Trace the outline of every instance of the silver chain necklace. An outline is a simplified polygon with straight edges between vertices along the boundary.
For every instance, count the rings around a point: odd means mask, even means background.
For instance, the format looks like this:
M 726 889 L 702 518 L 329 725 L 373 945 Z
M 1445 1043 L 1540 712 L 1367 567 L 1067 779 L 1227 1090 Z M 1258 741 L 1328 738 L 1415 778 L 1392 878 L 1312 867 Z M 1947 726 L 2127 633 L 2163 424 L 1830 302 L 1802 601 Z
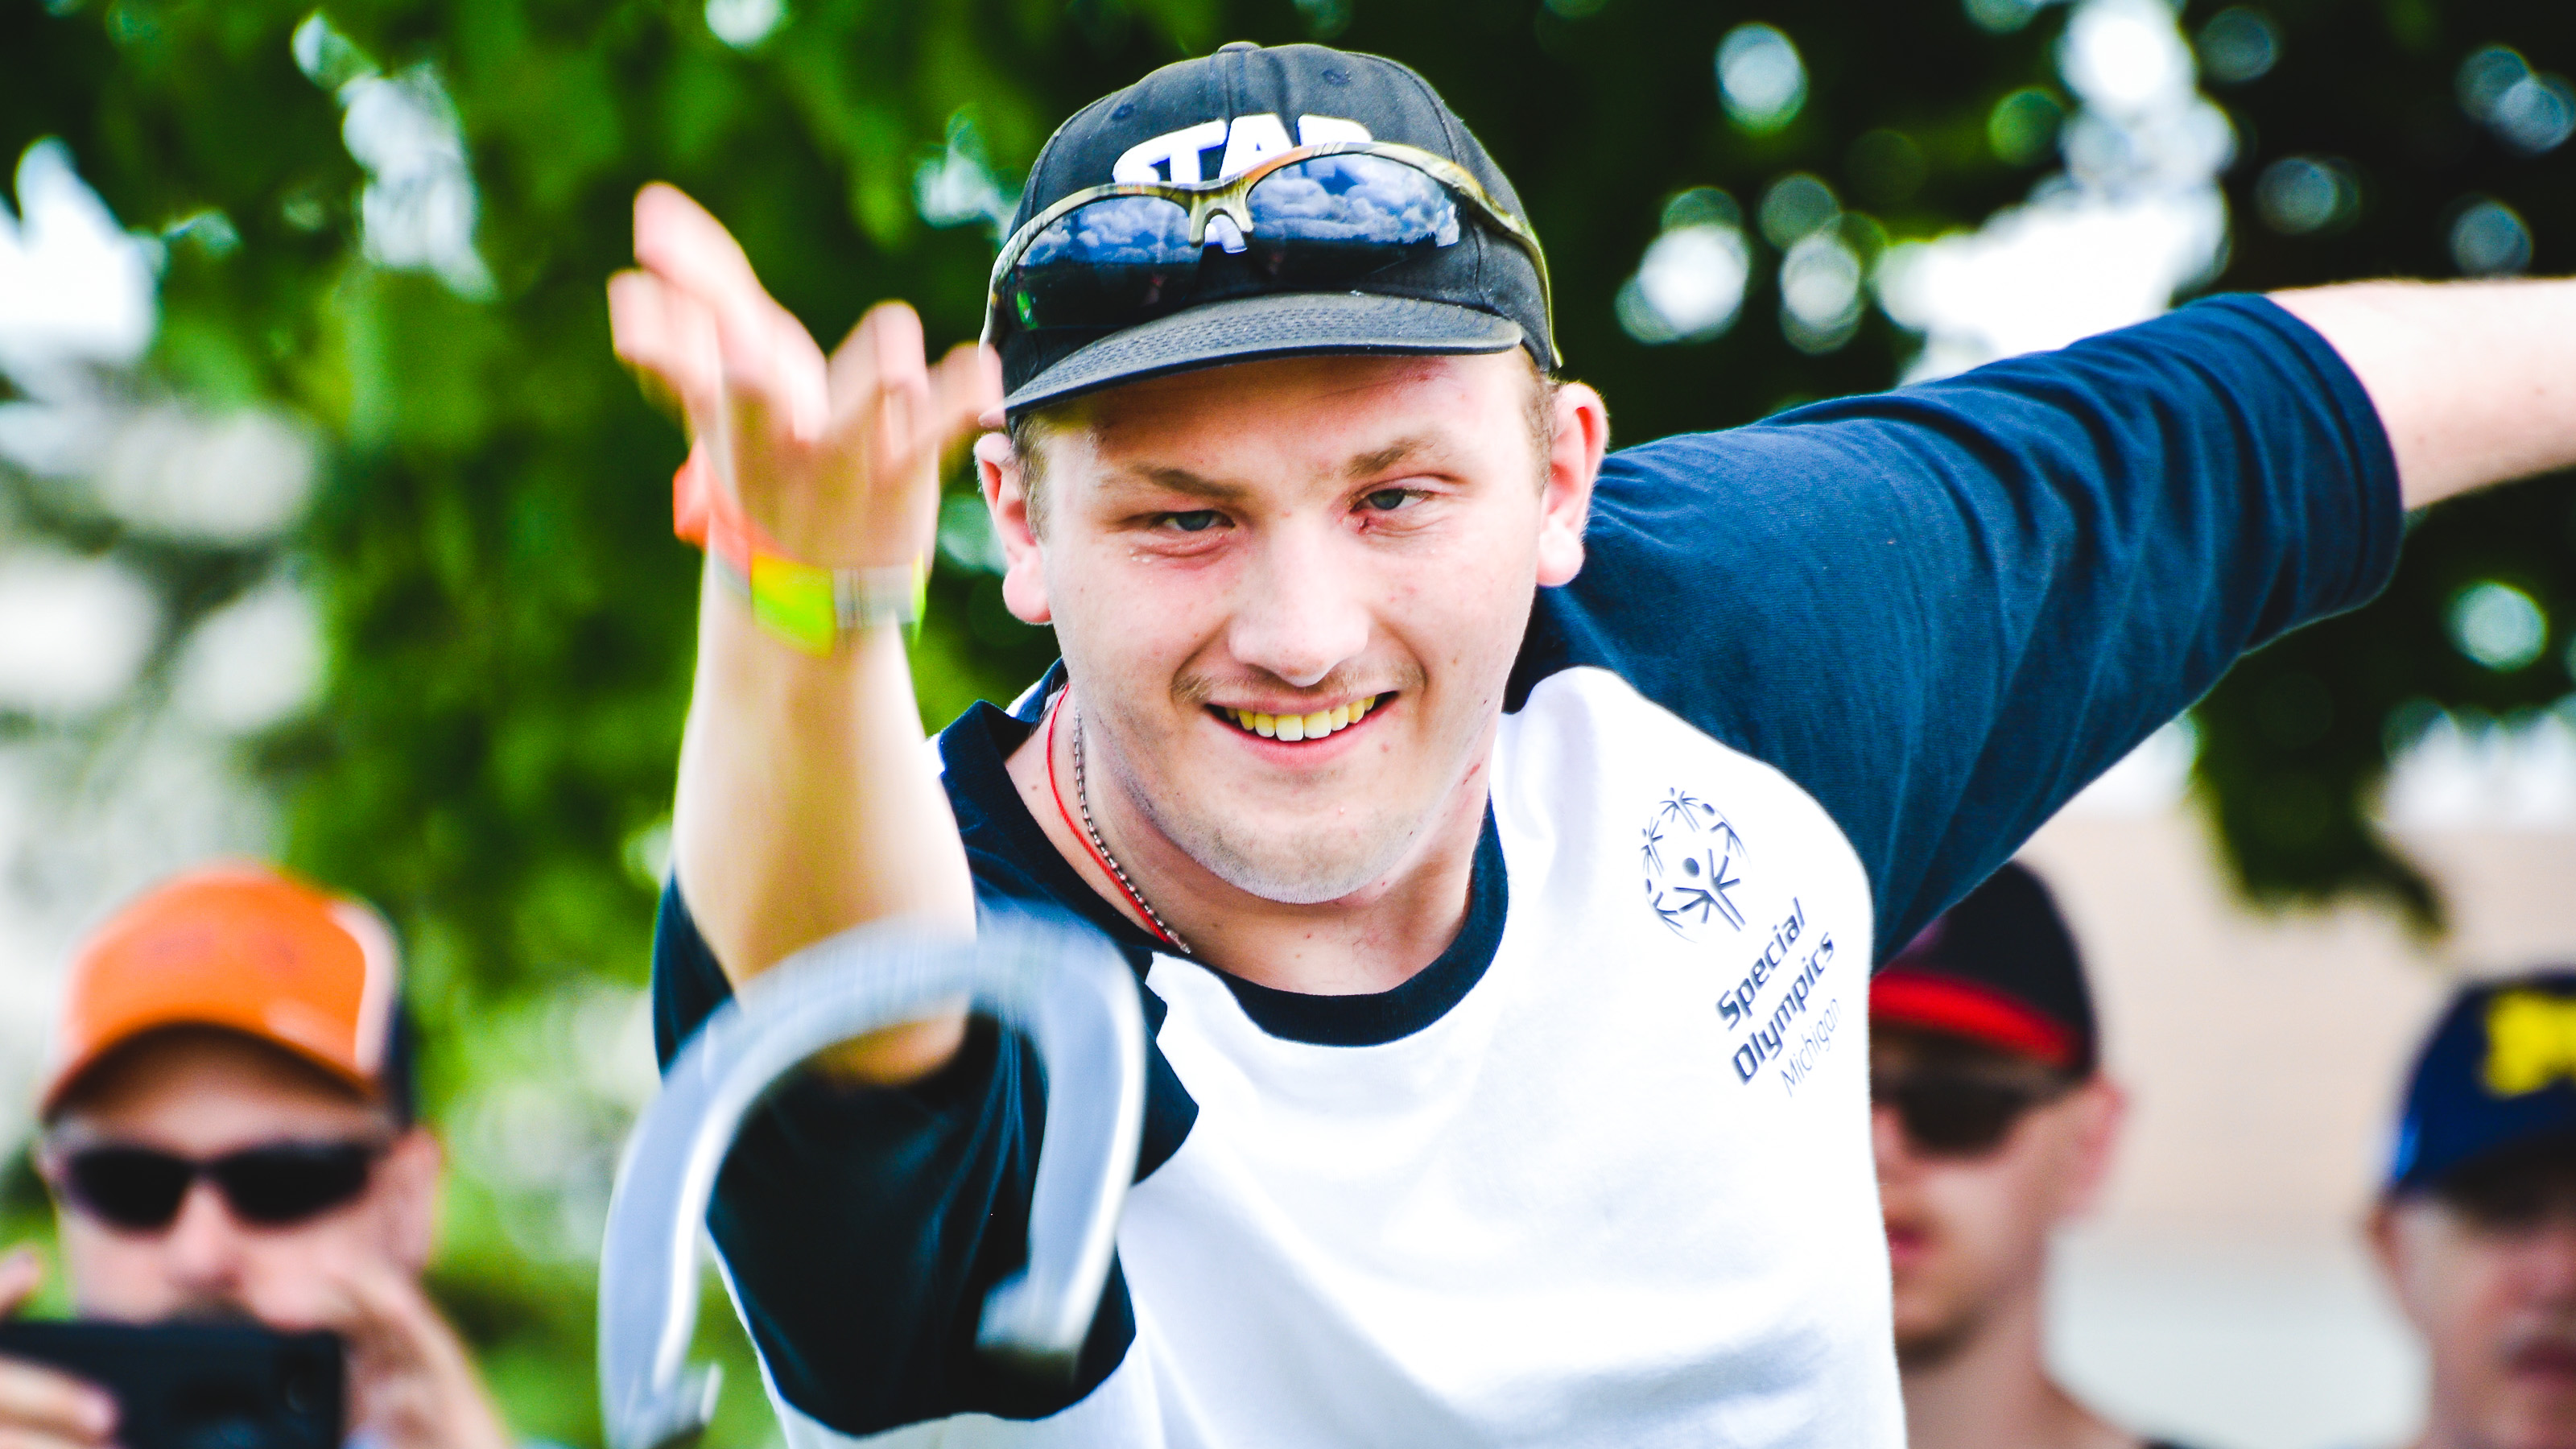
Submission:
M 1071 751 L 1081 825 L 1090 844 L 1127 896 L 1151 924 L 1154 931 L 1186 957 L 1194 954 L 1186 942 L 1173 931 L 1135 885 L 1107 847 L 1094 822 L 1088 796 L 1085 769 L 1084 735 L 1078 710 L 1073 720 L 1074 730 Z

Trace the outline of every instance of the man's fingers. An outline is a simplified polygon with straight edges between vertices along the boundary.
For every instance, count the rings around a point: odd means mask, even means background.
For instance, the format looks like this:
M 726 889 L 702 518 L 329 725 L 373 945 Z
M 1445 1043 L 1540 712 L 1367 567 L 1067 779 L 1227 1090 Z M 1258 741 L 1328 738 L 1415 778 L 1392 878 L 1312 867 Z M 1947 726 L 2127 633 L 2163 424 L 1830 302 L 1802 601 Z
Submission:
M 0 1449 L 98 1449 L 104 1442 L 69 1437 L 10 1426 L 5 1420 L 0 1420 Z
M 41 1285 L 43 1274 L 43 1261 L 33 1247 L 21 1246 L 0 1257 L 0 1319 L 14 1315 Z
M 918 315 L 908 304 L 892 300 L 872 307 L 862 318 L 856 334 L 865 341 L 874 359 L 880 385 L 890 388 L 910 388 L 917 382 L 927 387 L 926 341 Z
M 345 1314 L 340 1324 L 374 1389 L 366 1411 L 375 1436 L 395 1449 L 507 1449 L 509 1439 L 463 1345 L 415 1281 L 379 1266 L 347 1272 L 336 1285 L 345 1298 Z
M 878 462 L 897 467 L 925 452 L 943 450 L 1001 404 L 999 356 L 971 342 L 953 347 L 936 366 L 925 366 L 919 318 L 908 306 L 888 302 L 871 310 L 831 359 L 836 432 L 865 432 Z
M 106 1445 L 118 1419 L 115 1402 L 105 1391 L 58 1372 L 13 1360 L 0 1359 L 0 1434 L 73 1446 Z
M 997 427 L 1003 394 L 998 354 L 990 347 L 969 343 L 953 347 L 932 372 L 933 422 L 943 449 L 957 441 L 961 435 L 980 427 Z M 987 416 L 998 419 L 987 424 Z
M 746 255 L 733 237 L 714 216 L 676 187 L 655 181 L 640 189 L 635 202 L 635 253 L 639 264 L 696 291 L 753 295 L 767 300 Z
M 885 302 L 871 308 L 853 328 L 830 358 L 831 402 L 837 429 L 846 426 L 853 417 L 874 415 L 876 392 L 887 387 L 903 387 L 912 379 L 927 380 L 921 327 L 917 315 L 902 302 Z
M 712 407 L 720 385 L 713 324 L 704 308 L 649 273 L 628 270 L 612 277 L 607 287 L 614 353 L 635 372 L 648 397 L 659 405 L 684 416 L 695 428 Z
M 681 295 L 701 305 L 712 318 L 729 423 L 742 442 L 760 447 L 774 426 L 807 441 L 820 433 L 829 415 L 822 353 L 804 326 L 766 294 L 741 247 L 713 216 L 674 187 L 655 182 L 639 192 L 636 203 L 636 255 L 643 268 Z

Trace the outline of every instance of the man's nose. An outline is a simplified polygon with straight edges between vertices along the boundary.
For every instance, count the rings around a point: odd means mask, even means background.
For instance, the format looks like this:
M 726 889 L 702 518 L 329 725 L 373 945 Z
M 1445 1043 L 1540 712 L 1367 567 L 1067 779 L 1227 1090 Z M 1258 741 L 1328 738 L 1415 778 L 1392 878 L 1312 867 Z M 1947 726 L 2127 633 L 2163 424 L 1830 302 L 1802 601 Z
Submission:
M 1235 658 L 1298 688 L 1312 687 L 1367 648 L 1372 616 L 1363 596 L 1366 576 L 1347 559 L 1330 527 L 1292 524 L 1266 530 L 1255 567 L 1246 572 L 1233 614 L 1227 645 Z
M 201 1178 L 191 1185 L 164 1237 L 164 1261 L 174 1286 L 191 1292 L 229 1285 L 238 1274 L 244 1230 L 212 1184 Z

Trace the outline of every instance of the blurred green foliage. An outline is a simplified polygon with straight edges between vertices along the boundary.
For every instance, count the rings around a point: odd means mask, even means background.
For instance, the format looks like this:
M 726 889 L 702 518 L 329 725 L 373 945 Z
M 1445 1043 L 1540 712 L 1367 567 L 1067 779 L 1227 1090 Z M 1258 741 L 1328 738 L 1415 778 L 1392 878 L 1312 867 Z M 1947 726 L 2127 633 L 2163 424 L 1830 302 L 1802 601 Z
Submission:
M 589 1272 L 564 1206 L 484 1159 L 550 1159 L 615 1129 L 528 1104 L 553 1092 L 614 1116 L 615 1091 L 582 1076 L 645 977 L 653 889 L 688 682 L 696 559 L 669 536 L 666 481 L 683 444 L 611 362 L 601 285 L 627 259 L 629 198 L 649 178 L 679 183 L 733 227 L 774 292 L 829 342 L 879 297 L 913 299 L 939 345 L 975 331 L 991 235 L 925 224 L 915 187 L 926 164 L 989 165 L 1005 192 L 1060 116 L 1155 65 L 1229 39 L 1321 39 L 1402 57 L 1435 81 L 1515 179 L 1553 261 L 1562 349 L 1610 398 L 1623 440 L 1745 421 L 1798 401 L 1886 385 L 1914 343 L 1873 312 L 1849 346 L 1811 357 L 1779 334 L 1774 256 L 1760 243 L 1744 321 L 1720 341 L 1650 349 L 1620 331 L 1612 302 L 1676 194 L 1713 185 L 1750 204 L 1785 173 L 1814 172 L 1899 240 L 1972 225 L 2049 171 L 2063 99 L 2052 54 L 2065 14 L 1981 0 L 1982 29 L 1953 4 L 1820 0 L 1772 13 L 1806 60 L 1809 100 L 1788 122 L 1757 135 L 1726 120 L 1710 76 L 1717 40 L 1751 12 L 1671 0 L 796 0 L 771 34 L 736 48 L 709 27 L 745 0 L 329 0 L 327 23 L 346 42 L 317 72 L 433 76 L 453 103 L 479 195 L 484 288 L 369 261 L 340 99 L 300 68 L 290 45 L 313 0 L 54 0 L 0 8 L 0 157 L 58 135 L 121 220 L 166 239 L 157 383 L 211 404 L 263 400 L 310 419 L 330 442 L 329 481 L 296 546 L 325 604 L 333 658 L 325 703 L 258 746 L 257 765 L 289 801 L 293 861 L 383 904 L 409 942 L 431 1102 L 460 1148 L 438 1285 L 526 1433 L 592 1443 Z M 2417 700 L 2503 713 L 2564 696 L 2576 599 L 2576 497 L 2562 479 L 2449 509 L 2418 529 L 2397 588 L 2373 606 L 2252 659 L 2203 706 L 2200 777 L 2244 882 L 2276 899 L 2370 889 L 2432 911 L 2432 899 L 2367 824 L 2370 799 Z M 2474 45 L 2509 40 L 2544 67 L 2576 69 L 2559 0 L 2272 0 L 2277 65 L 2217 92 L 2240 131 L 2230 287 L 2269 287 L 2385 273 L 2452 275 L 2445 227 L 2471 192 L 2508 200 L 2531 223 L 2541 272 L 2576 266 L 2575 147 L 2528 159 L 2468 124 L 2451 98 L 2455 68 Z M 942 563 L 915 667 L 928 723 L 1024 685 L 1051 656 L 1047 635 L 1012 621 L 967 546 Z M 2466 661 L 2442 633 L 2452 595 L 2476 579 L 2511 579 L 2549 610 L 2549 648 L 2505 673 Z M 2255 221 L 2266 166 L 2314 152 L 2358 177 L 2358 209 L 2324 232 L 2278 236 Z M 755 1443 L 770 1435 L 738 1343 L 718 1443 Z

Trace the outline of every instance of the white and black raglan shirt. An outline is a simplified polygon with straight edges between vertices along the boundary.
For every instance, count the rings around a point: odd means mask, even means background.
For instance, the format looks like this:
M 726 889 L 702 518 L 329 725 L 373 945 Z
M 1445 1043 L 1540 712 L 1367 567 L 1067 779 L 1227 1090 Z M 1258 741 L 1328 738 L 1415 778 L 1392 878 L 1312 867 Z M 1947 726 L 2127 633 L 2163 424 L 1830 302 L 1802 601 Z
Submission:
M 1074 1383 L 1032 1386 L 977 1356 L 973 1343 L 982 1298 L 1022 1262 L 1044 1087 L 1026 1041 L 983 1024 L 955 1063 L 913 1089 L 861 1092 L 802 1081 L 749 1121 L 723 1171 L 709 1222 L 789 1442 L 1249 1449 L 1296 1445 L 1898 1446 L 1904 1441 L 1868 1121 L 1864 993 L 1870 969 L 2007 857 L 2070 796 L 2197 697 L 2247 648 L 2370 597 L 2393 571 L 2401 524 L 2393 457 L 2363 388 L 2321 337 L 2266 300 L 2229 296 L 2051 354 L 1614 453 L 1601 473 L 1580 577 L 1540 594 L 1505 704 L 1464 927 L 1441 958 L 1383 995 L 1322 997 L 1271 990 L 1157 949 L 1081 882 L 1024 809 L 1003 768 L 1039 713 L 978 706 L 940 736 L 945 783 L 985 902 L 1044 901 L 1096 924 L 1133 962 L 1151 1036 L 1146 1135 L 1110 1281 Z M 726 993 L 676 885 L 664 898 L 654 984 L 663 1059 Z

